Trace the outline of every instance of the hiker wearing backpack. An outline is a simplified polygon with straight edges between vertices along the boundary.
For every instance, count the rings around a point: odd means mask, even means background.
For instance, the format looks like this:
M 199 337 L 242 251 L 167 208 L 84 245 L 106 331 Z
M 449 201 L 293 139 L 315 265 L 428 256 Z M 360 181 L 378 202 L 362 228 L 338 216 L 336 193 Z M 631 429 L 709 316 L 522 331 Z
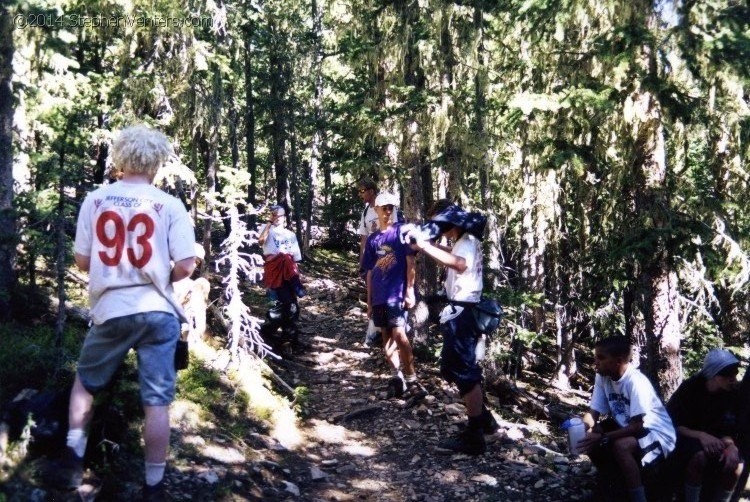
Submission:
M 414 250 L 420 251 L 433 260 L 447 268 L 445 287 L 448 304 L 440 314 L 440 330 L 444 338 L 441 356 L 441 375 L 448 381 L 455 384 L 458 388 L 467 410 L 468 428 L 457 436 L 442 441 L 438 446 L 440 450 L 475 455 L 483 454 L 486 450 L 485 433 L 493 433 L 498 429 L 498 425 L 491 413 L 484 405 L 482 384 L 483 376 L 476 350 L 482 334 L 475 318 L 475 306 L 480 303 L 483 286 L 481 240 L 486 220 L 481 214 L 468 212 L 446 200 L 436 202 L 428 212 L 429 222 L 421 228 L 416 227 L 404 236 Z M 453 243 L 452 247 L 441 245 L 430 239 L 444 237 Z

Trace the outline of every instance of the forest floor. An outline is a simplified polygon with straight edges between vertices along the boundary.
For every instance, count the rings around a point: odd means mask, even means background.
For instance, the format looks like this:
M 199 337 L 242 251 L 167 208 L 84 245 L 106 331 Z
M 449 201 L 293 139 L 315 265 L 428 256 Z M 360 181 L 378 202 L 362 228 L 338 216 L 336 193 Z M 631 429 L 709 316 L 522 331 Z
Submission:
M 502 429 L 488 438 L 488 453 L 477 457 L 444 454 L 436 449 L 438 441 L 459 431 L 466 418 L 457 390 L 440 379 L 433 350 L 417 360 L 419 377 L 431 394 L 422 402 L 409 408 L 402 400 L 385 398 L 388 372 L 380 349 L 363 345 L 367 306 L 359 298 L 363 288 L 351 269 L 321 256 L 305 267 L 308 295 L 300 301 L 303 348 L 287 358 L 267 361 L 279 379 L 303 390 L 292 404 L 297 418 L 269 423 L 284 414 L 270 409 L 265 417 L 235 412 L 239 392 L 233 378 L 213 369 L 202 396 L 180 391 L 172 412 L 173 433 L 166 483 L 173 500 L 414 501 L 554 501 L 585 500 L 592 495 L 594 476 L 588 458 L 568 456 L 565 436 L 557 421 L 530 417 L 516 401 L 489 393 L 490 406 Z M 0 489 L 0 500 L 138 500 L 143 472 L 140 447 L 119 446 L 105 432 L 98 460 L 88 460 L 84 486 L 74 493 L 61 493 L 46 489 L 41 474 L 48 458 L 29 453 L 9 471 L 7 463 L 4 487 Z M 586 402 L 582 392 L 565 392 L 537 381 L 533 384 L 515 383 L 539 402 L 568 403 L 570 415 L 584 410 Z M 191 364 L 221 369 L 227 351 L 204 348 Z M 101 420 L 111 433 L 123 417 L 110 414 Z M 251 286 L 248 297 L 263 309 L 260 286 Z M 138 420 L 130 418 L 123 427 L 134 427 L 130 436 L 139 437 Z M 248 391 L 251 400 L 269 390 L 267 382 L 264 391 Z M 191 384 L 181 379 L 180 384 L 185 389 Z M 215 389 L 222 398 L 210 397 Z

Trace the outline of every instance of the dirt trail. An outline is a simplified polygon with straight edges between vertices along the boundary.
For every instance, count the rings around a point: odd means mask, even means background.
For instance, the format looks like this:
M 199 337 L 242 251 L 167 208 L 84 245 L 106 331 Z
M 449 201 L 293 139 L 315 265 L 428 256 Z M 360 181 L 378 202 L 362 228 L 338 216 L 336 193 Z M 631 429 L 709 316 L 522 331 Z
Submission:
M 380 349 L 365 347 L 363 342 L 366 319 L 363 306 L 340 282 L 334 290 L 318 280 L 310 282 L 311 295 L 303 301 L 304 350 L 292 358 L 274 364 L 281 377 L 310 389 L 303 429 L 307 442 L 298 453 L 310 463 L 292 471 L 299 482 L 300 500 L 443 501 L 468 500 L 582 500 L 589 495 L 592 483 L 589 463 L 583 458 L 572 458 L 567 455 L 563 440 L 538 422 L 514 424 L 519 419 L 508 410 L 493 406 L 496 416 L 504 427 L 496 434 L 488 437 L 488 451 L 484 456 L 440 455 L 434 451 L 438 441 L 459 431 L 466 418 L 456 390 L 443 382 L 434 366 L 418 361 L 418 375 L 432 395 L 418 405 L 406 408 L 404 401 L 386 398 L 386 384 L 389 376 Z

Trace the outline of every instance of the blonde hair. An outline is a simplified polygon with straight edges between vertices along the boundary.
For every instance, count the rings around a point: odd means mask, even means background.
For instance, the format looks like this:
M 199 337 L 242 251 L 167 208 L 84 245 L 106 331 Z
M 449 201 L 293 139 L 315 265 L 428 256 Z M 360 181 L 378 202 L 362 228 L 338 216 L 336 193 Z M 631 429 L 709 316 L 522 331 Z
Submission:
M 116 170 L 132 174 L 145 174 L 153 177 L 164 162 L 173 151 L 172 147 L 167 137 L 159 131 L 143 125 L 135 125 L 122 130 L 114 142 L 112 155 Z

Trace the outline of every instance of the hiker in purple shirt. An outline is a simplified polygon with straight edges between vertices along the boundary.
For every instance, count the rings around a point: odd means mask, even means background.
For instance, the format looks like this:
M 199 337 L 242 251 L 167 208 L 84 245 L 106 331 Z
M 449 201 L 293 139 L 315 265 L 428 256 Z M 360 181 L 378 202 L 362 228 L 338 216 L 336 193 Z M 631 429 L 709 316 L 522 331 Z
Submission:
M 367 279 L 368 317 L 372 319 L 375 326 L 382 329 L 382 340 L 386 358 L 391 370 L 392 377 L 388 384 L 388 397 L 397 397 L 406 399 L 408 404 L 414 404 L 427 396 L 427 392 L 417 379 L 412 348 L 406 334 L 407 310 L 415 305 L 414 285 L 415 281 L 414 253 L 409 246 L 400 240 L 400 224 L 391 224 L 391 217 L 398 205 L 398 199 L 394 194 L 382 193 L 377 196 L 374 203 L 379 221 L 380 229 L 371 235 L 366 242 L 362 262 Z

